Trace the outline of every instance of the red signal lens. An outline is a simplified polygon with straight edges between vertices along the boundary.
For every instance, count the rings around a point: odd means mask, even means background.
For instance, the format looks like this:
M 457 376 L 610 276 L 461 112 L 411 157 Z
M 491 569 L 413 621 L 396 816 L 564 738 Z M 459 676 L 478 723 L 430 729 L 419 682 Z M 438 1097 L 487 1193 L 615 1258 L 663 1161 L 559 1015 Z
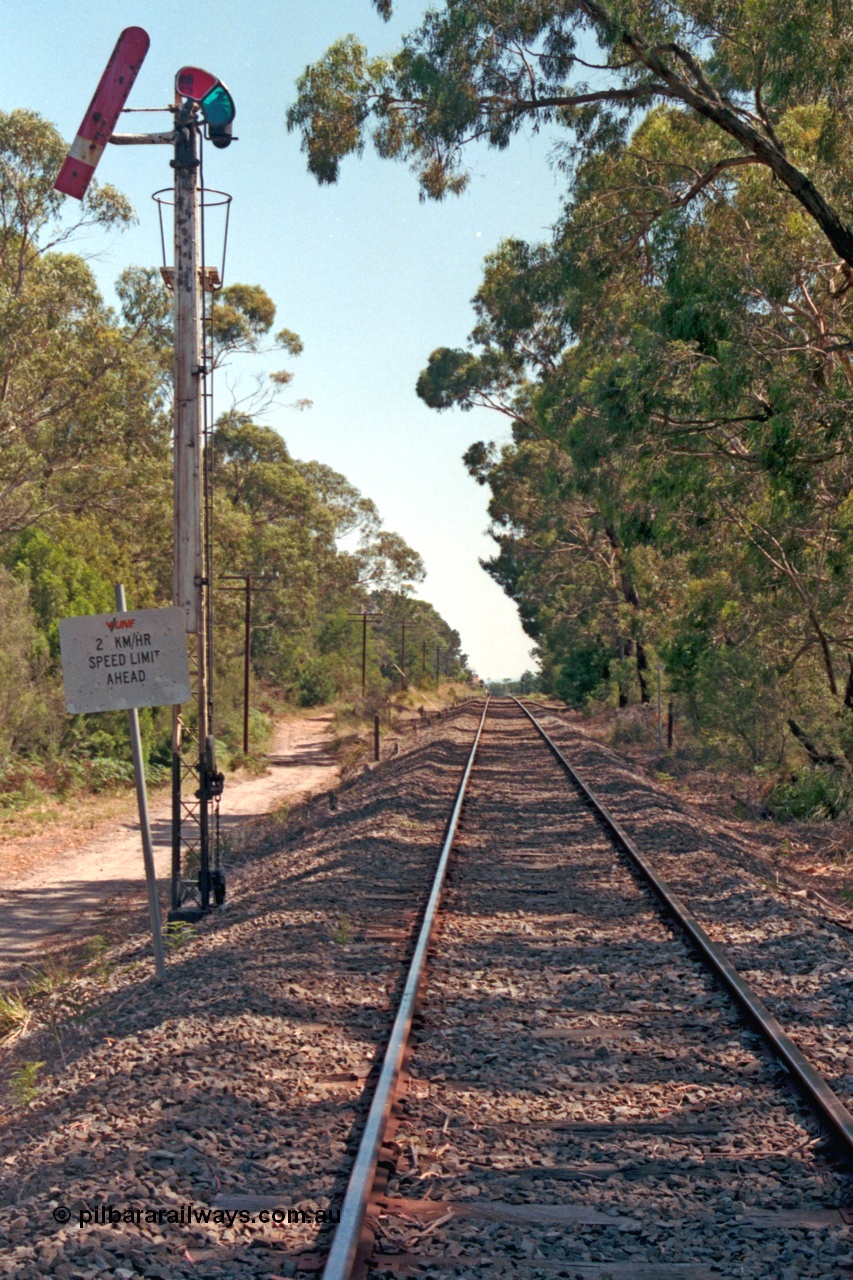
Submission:
M 207 71 L 199 68 L 188 66 L 180 69 L 176 77 L 176 92 L 182 97 L 199 102 L 211 92 L 219 83 L 218 78 Z

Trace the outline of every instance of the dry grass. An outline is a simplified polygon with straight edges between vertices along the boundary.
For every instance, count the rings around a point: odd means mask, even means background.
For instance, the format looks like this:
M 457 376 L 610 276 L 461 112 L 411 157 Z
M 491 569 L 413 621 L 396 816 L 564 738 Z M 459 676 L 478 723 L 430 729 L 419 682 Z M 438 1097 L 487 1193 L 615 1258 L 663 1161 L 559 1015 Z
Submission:
M 23 997 L 16 990 L 0 994 L 0 1045 L 6 1046 L 23 1034 L 31 1016 Z
M 46 798 L 31 807 L 15 811 L 0 811 L 0 841 L 3 847 L 4 871 L 8 878 L 24 874 L 60 848 L 76 848 L 83 844 L 103 825 L 132 820 L 135 814 L 135 797 L 132 789 L 89 795 Z M 168 786 L 149 789 L 151 801 L 168 794 Z

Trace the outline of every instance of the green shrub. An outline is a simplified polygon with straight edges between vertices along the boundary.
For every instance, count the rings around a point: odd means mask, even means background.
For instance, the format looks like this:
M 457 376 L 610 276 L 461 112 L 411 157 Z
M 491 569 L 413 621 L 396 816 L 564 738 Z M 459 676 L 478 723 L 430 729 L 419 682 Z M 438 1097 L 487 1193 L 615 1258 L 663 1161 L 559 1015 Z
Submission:
M 801 771 L 790 780 L 776 785 L 768 797 L 766 806 L 772 815 L 782 820 L 801 820 L 822 821 L 837 818 L 847 807 L 853 795 L 850 778 L 836 770 L 815 768 Z
M 0 709 L 0 762 L 22 751 L 27 752 L 49 748 L 55 739 L 56 697 L 47 674 L 49 656 L 47 644 L 38 630 L 35 618 L 29 604 L 27 588 L 0 565 Z
M 741 648 L 708 648 L 702 653 L 688 679 L 683 670 L 673 675 L 673 689 L 687 695 L 679 702 L 694 724 L 704 746 L 711 755 L 743 767 L 782 763 L 785 747 L 786 695 L 777 675 L 758 649 L 745 646 Z
M 307 707 L 324 704 L 332 700 L 337 692 L 336 682 L 327 658 L 320 658 L 312 661 L 305 666 L 297 678 L 298 701 L 300 706 Z
M 616 714 L 611 735 L 611 745 L 618 747 L 622 745 L 631 745 L 656 742 L 656 732 L 657 722 L 655 713 L 650 705 L 633 706 L 620 709 Z
M 133 766 L 128 762 L 110 757 L 95 757 L 90 763 L 87 780 L 90 791 L 98 792 L 113 788 L 126 786 L 134 780 Z
M 27 1106 L 37 1098 L 39 1090 L 38 1077 L 45 1063 L 41 1061 L 34 1061 L 30 1060 L 22 1063 L 10 1073 L 10 1092 L 15 1103 L 22 1107 Z
M 9 762 L 5 769 L 0 769 L 0 810 L 21 810 L 45 801 L 46 797 L 56 795 L 63 796 L 85 792 L 98 794 L 104 791 L 129 787 L 134 783 L 133 765 L 127 760 L 106 755 L 90 758 L 76 758 L 67 754 L 58 758 L 39 761 L 29 761 L 20 757 Z M 163 785 L 171 779 L 171 766 L 158 763 L 146 764 L 146 778 L 150 786 Z
M 554 683 L 554 692 L 569 705 L 578 709 L 583 707 L 587 699 L 595 697 L 608 682 L 611 675 L 611 657 L 602 646 L 578 647 L 561 660 Z
M 168 922 L 163 932 L 163 939 L 166 946 L 173 951 L 194 940 L 198 932 L 194 925 L 187 921 L 176 920 Z

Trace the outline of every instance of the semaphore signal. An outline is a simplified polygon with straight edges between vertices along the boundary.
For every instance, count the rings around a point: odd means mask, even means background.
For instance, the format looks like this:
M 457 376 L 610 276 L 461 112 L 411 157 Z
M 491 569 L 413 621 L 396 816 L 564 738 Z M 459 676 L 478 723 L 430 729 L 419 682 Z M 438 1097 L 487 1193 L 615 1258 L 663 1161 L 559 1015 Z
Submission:
M 172 115 L 172 128 L 165 133 L 119 134 L 113 131 L 150 45 L 148 34 L 137 26 L 122 31 L 54 186 L 59 192 L 82 200 L 106 145 L 167 145 L 173 148 L 174 189 L 169 202 L 174 205 L 174 266 L 164 266 L 164 277 L 174 292 L 174 561 L 173 602 L 184 618 L 184 635 L 192 651 L 191 673 L 197 714 L 194 722 L 182 715 L 182 701 L 173 704 L 172 767 L 172 918 L 193 918 L 224 901 L 225 886 L 218 833 L 218 804 L 224 780 L 216 766 L 212 680 L 213 668 L 211 490 L 208 407 L 213 360 L 202 339 L 210 339 L 202 293 L 222 287 L 219 272 L 200 261 L 205 195 L 200 173 L 202 136 L 219 149 L 231 145 L 234 98 L 216 75 L 195 66 L 182 66 L 175 79 L 176 103 L 163 109 Z M 195 899 L 197 907 L 184 906 Z
M 111 136 L 149 47 L 150 41 L 147 31 L 139 27 L 128 27 L 121 33 L 54 186 L 61 193 L 82 200 L 105 148 Z
M 189 66 L 181 68 L 176 77 L 176 91 L 178 95 L 198 105 L 207 128 L 207 136 L 215 147 L 222 149 L 231 144 L 232 138 L 232 123 L 236 113 L 234 100 L 226 87 L 215 75 L 203 69 Z

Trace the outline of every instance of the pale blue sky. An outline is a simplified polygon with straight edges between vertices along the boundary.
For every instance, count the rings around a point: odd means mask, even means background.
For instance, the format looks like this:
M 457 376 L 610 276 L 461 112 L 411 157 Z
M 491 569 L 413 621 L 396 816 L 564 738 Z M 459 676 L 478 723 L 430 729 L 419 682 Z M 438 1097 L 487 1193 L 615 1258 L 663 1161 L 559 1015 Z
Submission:
M 470 300 L 480 281 L 483 256 L 509 234 L 535 240 L 545 236 L 559 213 L 561 182 L 548 165 L 549 139 L 520 137 L 507 152 L 471 155 L 475 175 L 468 193 L 439 204 L 419 204 L 415 177 L 403 166 L 379 162 L 372 154 L 345 162 L 338 186 L 320 188 L 307 172 L 297 136 L 287 134 L 283 120 L 299 73 L 336 38 L 352 30 L 376 53 L 389 50 L 427 7 L 418 0 L 399 0 L 395 22 L 384 25 L 367 0 L 246 0 L 239 5 L 218 0 L 188 0 L 180 6 L 160 0 L 76 2 L 4 0 L 6 39 L 0 52 L 0 106 L 38 109 L 71 141 L 121 28 L 142 25 L 152 38 L 150 50 L 128 105 L 157 106 L 170 102 L 175 73 L 182 64 L 202 65 L 222 77 L 236 100 L 235 143 L 222 153 L 205 148 L 206 183 L 233 193 L 226 280 L 263 284 L 278 305 L 277 322 L 297 331 L 305 342 L 304 356 L 288 365 L 297 373 L 291 391 L 314 402 L 306 413 L 278 408 L 265 419 L 281 431 L 295 456 L 317 458 L 342 472 L 377 504 L 387 527 L 399 532 L 423 555 L 429 574 L 420 592 L 456 627 L 476 669 L 485 677 L 517 676 L 528 665 L 531 642 L 521 630 L 514 606 L 477 564 L 495 546 L 485 535 L 487 494 L 466 474 L 460 456 L 475 438 L 501 438 L 502 424 L 486 411 L 437 415 L 416 399 L 414 381 L 435 346 L 463 344 L 474 322 Z M 159 229 L 151 192 L 172 182 L 166 147 L 108 148 L 97 175 L 121 188 L 135 203 L 140 224 L 122 235 L 90 236 L 85 244 L 106 295 L 123 266 L 160 264 Z M 168 117 L 123 116 L 121 129 L 166 128 Z M 279 356 L 267 362 L 270 369 L 288 363 Z

